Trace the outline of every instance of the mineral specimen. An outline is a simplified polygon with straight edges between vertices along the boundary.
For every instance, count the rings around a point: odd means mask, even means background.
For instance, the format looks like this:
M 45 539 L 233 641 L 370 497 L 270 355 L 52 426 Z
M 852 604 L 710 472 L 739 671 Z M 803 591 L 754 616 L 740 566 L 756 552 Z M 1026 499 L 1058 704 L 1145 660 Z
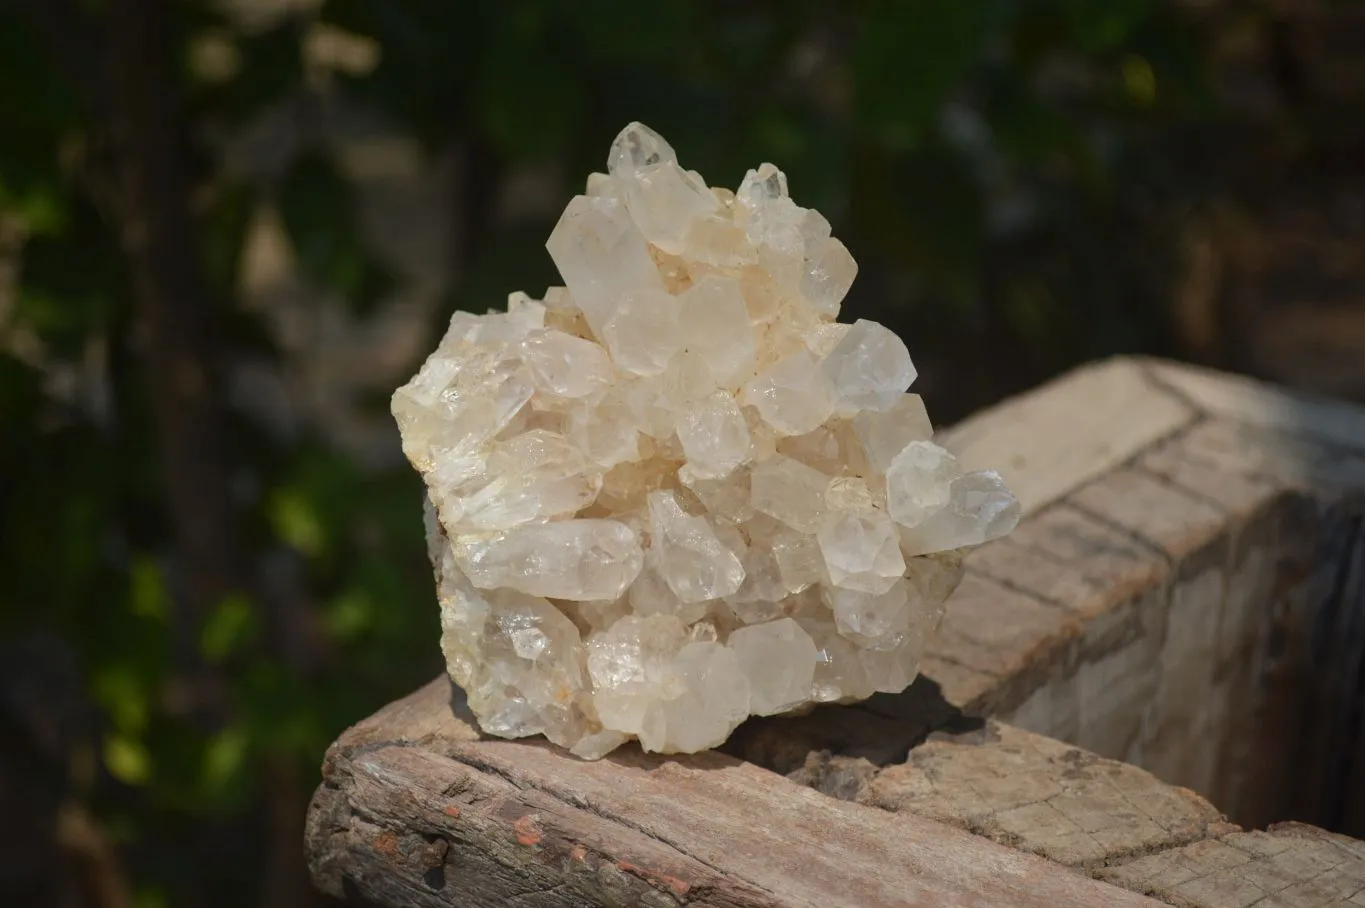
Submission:
M 995 472 L 966 473 L 949 452 L 934 444 L 923 402 L 906 390 L 917 375 L 903 341 L 878 323 L 834 321 L 857 267 L 824 218 L 792 202 L 783 173 L 768 163 L 747 173 L 737 191 L 708 187 L 656 132 L 632 123 L 612 143 L 607 168 L 570 202 L 546 244 L 566 286 L 550 288 L 540 302 L 514 292 L 504 312 L 456 313 L 437 349 L 392 400 L 406 455 L 426 482 L 429 551 L 437 576 L 445 657 L 485 733 L 509 737 L 541 734 L 584 758 L 598 758 L 632 738 L 649 751 L 692 752 L 720 745 L 743 719 L 901 690 L 914 679 L 922 650 L 960 576 L 963 551 L 1012 530 L 1019 508 Z

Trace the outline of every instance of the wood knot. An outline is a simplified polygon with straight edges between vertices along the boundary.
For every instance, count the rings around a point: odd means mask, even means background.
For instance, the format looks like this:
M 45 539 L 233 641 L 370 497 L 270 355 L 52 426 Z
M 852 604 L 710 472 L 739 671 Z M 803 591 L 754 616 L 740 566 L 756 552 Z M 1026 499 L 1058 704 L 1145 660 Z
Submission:
M 517 842 L 524 846 L 535 846 L 542 840 L 542 833 L 530 815 L 525 815 L 516 820 L 513 825 L 513 829 Z
M 398 839 L 395 833 L 389 831 L 385 831 L 377 835 L 373 842 L 374 849 L 389 859 L 395 861 L 400 859 L 398 843 Z
M 449 851 L 449 844 L 445 839 L 437 838 L 428 843 L 419 856 L 419 862 L 425 869 L 431 869 L 443 866 Z
M 620 859 L 616 864 L 617 869 L 625 873 L 630 874 L 654 886 L 664 888 L 680 898 L 685 897 L 692 887 L 690 884 L 675 876 L 653 869 L 640 866 Z

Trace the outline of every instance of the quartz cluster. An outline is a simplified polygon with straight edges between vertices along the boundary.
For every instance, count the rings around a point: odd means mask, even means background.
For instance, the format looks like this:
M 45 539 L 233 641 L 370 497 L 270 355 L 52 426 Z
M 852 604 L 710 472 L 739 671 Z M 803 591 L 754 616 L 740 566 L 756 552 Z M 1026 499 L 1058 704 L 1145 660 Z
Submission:
M 392 400 L 405 454 L 426 481 L 429 552 L 436 570 L 447 666 L 485 732 L 507 738 L 541 734 L 584 758 L 598 758 L 632 738 L 651 752 L 693 752 L 720 745 L 743 719 L 903 690 L 915 677 L 921 652 L 959 578 L 964 550 L 1011 531 L 1020 508 L 995 472 L 967 472 L 936 443 L 921 398 L 906 391 L 917 375 L 904 342 L 878 323 L 835 321 L 857 266 L 824 217 L 792 202 L 783 173 L 768 163 L 748 172 L 736 191 L 710 187 L 651 129 L 631 123 L 611 145 L 606 174 L 595 174 L 570 202 L 546 244 L 566 286 L 550 288 L 539 301 L 515 292 L 503 312 L 456 313 L 440 345 Z

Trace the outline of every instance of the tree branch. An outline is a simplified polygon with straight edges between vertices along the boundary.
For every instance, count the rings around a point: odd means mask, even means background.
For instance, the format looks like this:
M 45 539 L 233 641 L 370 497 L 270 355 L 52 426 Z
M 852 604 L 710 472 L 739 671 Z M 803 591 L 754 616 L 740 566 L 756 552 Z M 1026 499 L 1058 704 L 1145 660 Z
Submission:
M 201 269 L 196 227 L 189 208 L 190 188 L 178 125 L 170 40 L 166 30 L 171 12 L 165 0 L 111 0 L 108 6 L 108 57 L 111 110 L 122 188 L 123 241 L 130 261 L 138 303 L 138 316 L 146 338 L 144 364 L 157 424 L 157 439 L 167 501 L 180 560 L 185 604 L 180 631 L 194 634 L 204 615 L 228 594 L 244 587 L 246 558 L 230 493 L 231 477 L 221 393 L 221 363 L 211 323 L 207 283 Z

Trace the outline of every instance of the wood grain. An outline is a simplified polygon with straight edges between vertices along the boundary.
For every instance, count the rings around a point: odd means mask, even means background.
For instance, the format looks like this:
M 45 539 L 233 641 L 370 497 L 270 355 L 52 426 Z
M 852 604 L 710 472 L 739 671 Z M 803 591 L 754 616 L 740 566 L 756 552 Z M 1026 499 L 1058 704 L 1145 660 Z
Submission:
M 906 762 L 882 770 L 857 789 L 856 800 L 896 812 L 908 812 L 964 827 L 988 838 L 1071 865 L 1099 868 L 1139 853 L 1159 851 L 1235 830 L 1211 804 L 1189 791 L 1167 785 L 1138 768 L 1103 759 L 1075 747 L 994 722 L 981 730 L 963 735 L 936 735 L 912 752 Z
M 1144 857 L 1102 872 L 1101 876 L 1178 905 L 1194 905 L 1207 908 L 1326 908 L 1365 905 L 1365 843 L 1301 824 L 1285 823 L 1263 832 L 1236 832 Z
M 632 750 L 596 763 L 577 761 L 541 742 L 479 741 L 452 708 L 448 682 L 438 681 L 346 734 L 332 747 L 309 820 L 310 863 L 319 886 L 331 894 L 392 906 L 503 906 L 686 905 L 744 908 L 913 906 L 1055 908 L 1103 905 L 1124 908 L 1152 905 L 1152 901 L 946 825 L 908 814 L 898 815 L 831 798 L 766 770 L 716 753 L 673 759 L 649 757 Z
M 1176 395 L 1155 389 L 1145 367 L 1132 360 L 1119 358 L 1082 367 L 1035 391 L 1008 400 L 938 434 L 938 441 L 955 454 L 967 469 L 994 469 L 1001 473 L 1027 513 L 1031 513 L 1120 464 L 1159 439 L 1194 421 L 1197 412 Z
M 1026 445 L 1024 487 L 1045 490 L 1014 534 L 974 552 L 967 561 L 969 581 L 951 601 L 928 665 L 953 669 L 961 705 L 1115 759 L 1138 763 L 1169 782 L 1194 788 L 1249 825 L 1290 818 L 1365 828 L 1365 807 L 1342 808 L 1338 791 L 1365 739 L 1350 704 L 1358 699 L 1361 655 L 1365 645 L 1365 454 L 1365 410 L 1203 370 L 1149 360 L 1118 360 L 1081 370 L 943 433 L 949 444 L 1004 460 L 1015 443 Z M 1076 420 L 1076 454 L 1061 415 L 1100 412 L 1117 400 L 1143 429 L 1131 428 L 1110 448 L 1102 441 L 1111 424 L 1103 419 L 1095 431 Z M 1075 456 L 1069 482 L 1049 466 Z M 1006 591 L 986 594 L 970 578 L 985 579 Z
M 1152 360 L 1132 361 L 1161 386 L 1201 413 L 1238 423 L 1269 428 L 1358 451 L 1365 451 L 1365 407 L 1314 395 L 1294 392 L 1265 382 L 1191 366 Z

